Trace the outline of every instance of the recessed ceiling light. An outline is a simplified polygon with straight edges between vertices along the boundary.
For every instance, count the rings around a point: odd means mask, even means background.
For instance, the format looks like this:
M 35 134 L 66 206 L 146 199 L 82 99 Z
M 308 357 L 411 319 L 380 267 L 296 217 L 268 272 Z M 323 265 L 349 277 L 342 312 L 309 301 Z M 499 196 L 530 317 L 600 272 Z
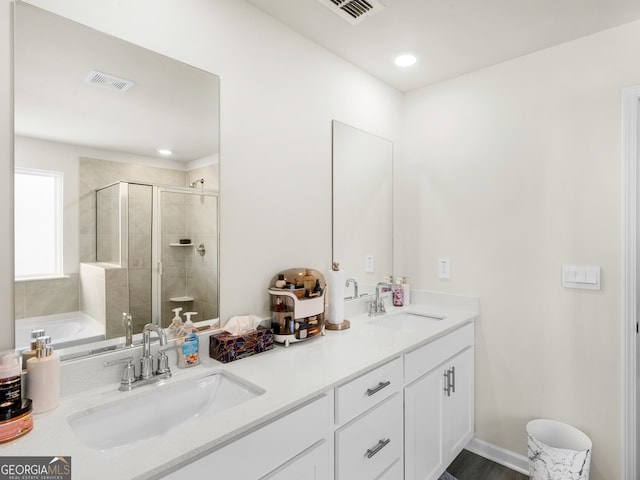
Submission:
M 415 64 L 417 60 L 415 56 L 410 54 L 403 54 L 395 58 L 395 63 L 397 66 L 406 67 L 411 66 Z
M 168 149 L 157 149 L 157 152 L 161 155 L 165 156 L 169 156 L 172 155 L 172 151 Z

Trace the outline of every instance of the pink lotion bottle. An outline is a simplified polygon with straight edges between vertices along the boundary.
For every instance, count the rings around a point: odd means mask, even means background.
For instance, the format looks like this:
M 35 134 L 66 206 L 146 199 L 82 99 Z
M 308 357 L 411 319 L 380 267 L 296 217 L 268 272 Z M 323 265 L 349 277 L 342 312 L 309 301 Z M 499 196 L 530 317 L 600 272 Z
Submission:
M 50 344 L 50 337 L 41 337 L 36 340 L 36 356 L 27 360 L 27 397 L 31 399 L 33 403 L 33 413 L 40 413 L 55 409 L 60 404 L 60 359 L 58 354 L 53 352 L 53 348 Z

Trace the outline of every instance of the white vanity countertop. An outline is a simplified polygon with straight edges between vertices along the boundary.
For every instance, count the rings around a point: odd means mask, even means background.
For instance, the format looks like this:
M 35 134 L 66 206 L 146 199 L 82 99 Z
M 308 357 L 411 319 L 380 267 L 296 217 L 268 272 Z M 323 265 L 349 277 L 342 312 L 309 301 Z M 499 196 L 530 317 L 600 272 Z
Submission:
M 203 376 L 220 371 L 225 371 L 261 388 L 265 393 L 218 414 L 199 417 L 176 428 L 166 435 L 153 438 L 106 453 L 91 449 L 80 442 L 67 422 L 68 417 L 91 408 L 120 400 L 123 396 L 143 393 L 154 386 L 144 386 L 131 392 L 119 392 L 117 382 L 65 397 L 55 411 L 34 416 L 34 430 L 23 437 L 0 446 L 0 456 L 71 456 L 73 479 L 142 479 L 151 478 L 210 450 L 257 426 L 292 410 L 299 405 L 334 387 L 423 344 L 443 335 L 460 326 L 476 319 L 478 311 L 421 305 L 412 305 L 404 308 L 388 308 L 387 315 L 407 311 L 447 317 L 420 331 L 404 332 L 371 324 L 372 319 L 365 314 L 351 318 L 351 328 L 343 331 L 326 331 L 326 336 L 320 336 L 287 348 L 277 345 L 271 351 L 226 364 L 202 357 L 202 365 L 188 369 L 172 368 L 174 375 L 168 382 Z

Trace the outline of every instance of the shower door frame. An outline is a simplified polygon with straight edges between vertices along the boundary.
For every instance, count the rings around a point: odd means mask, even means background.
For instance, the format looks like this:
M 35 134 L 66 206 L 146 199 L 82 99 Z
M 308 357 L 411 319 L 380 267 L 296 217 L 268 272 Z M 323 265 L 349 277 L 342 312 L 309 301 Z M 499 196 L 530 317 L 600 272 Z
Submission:
M 215 250 L 218 282 L 218 294 L 216 299 L 218 314 L 220 309 L 219 300 L 219 192 L 211 189 L 162 185 L 153 185 L 153 193 L 152 232 L 152 242 L 156 241 L 152 246 L 152 322 L 158 326 L 162 326 L 162 291 L 162 260 L 161 256 L 162 242 L 161 194 L 165 192 L 192 195 L 208 196 L 216 198 L 216 217 L 215 217 L 217 241 Z

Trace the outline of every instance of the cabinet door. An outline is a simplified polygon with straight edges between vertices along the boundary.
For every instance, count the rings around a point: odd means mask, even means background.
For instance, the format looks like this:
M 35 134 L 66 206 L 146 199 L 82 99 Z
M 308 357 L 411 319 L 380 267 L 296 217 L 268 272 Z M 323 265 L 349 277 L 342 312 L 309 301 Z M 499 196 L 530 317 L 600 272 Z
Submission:
M 329 458 L 327 441 L 324 441 L 298 456 L 282 468 L 266 476 L 261 480 L 329 480 Z
M 447 370 L 454 369 L 452 376 L 453 387 L 450 396 L 445 397 L 445 422 L 444 426 L 445 436 L 444 452 L 446 461 L 452 461 L 462 450 L 474 435 L 474 349 L 470 347 L 458 354 L 447 363 Z
M 447 398 L 444 389 L 444 378 L 445 368 L 438 368 L 405 388 L 405 480 L 428 480 L 437 478 L 445 468 L 443 455 L 444 435 L 443 425 L 444 411 L 444 403 Z

